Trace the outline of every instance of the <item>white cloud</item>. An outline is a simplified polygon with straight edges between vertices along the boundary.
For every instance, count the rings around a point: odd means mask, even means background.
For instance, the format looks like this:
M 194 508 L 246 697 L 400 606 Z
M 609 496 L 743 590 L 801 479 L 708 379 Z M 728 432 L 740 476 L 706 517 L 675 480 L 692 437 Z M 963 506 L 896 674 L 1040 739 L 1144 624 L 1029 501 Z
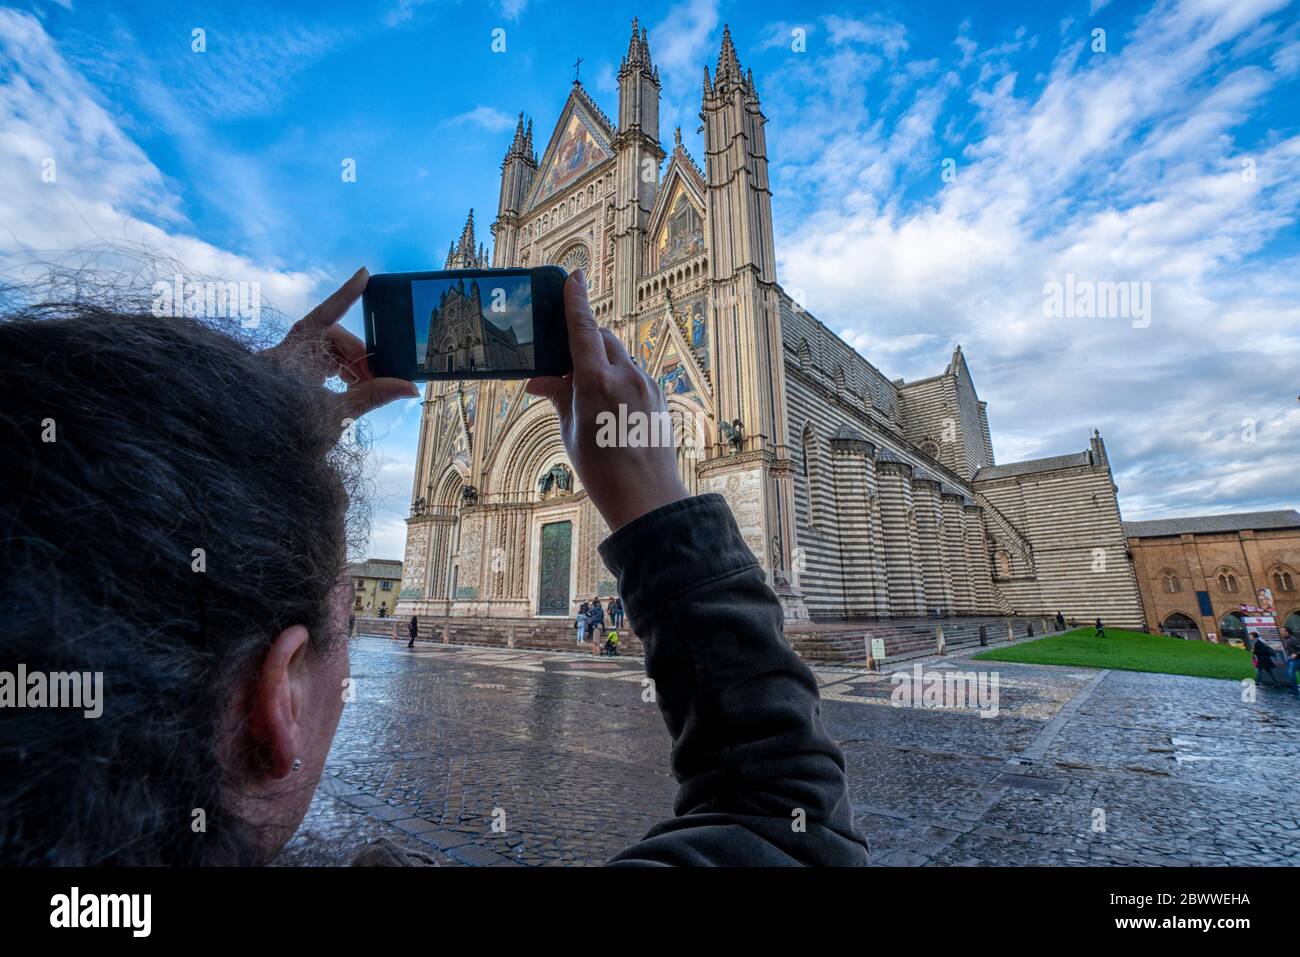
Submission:
M 445 122 L 451 125 L 463 125 L 476 126 L 487 131 L 496 132 L 513 129 L 517 123 L 517 118 L 492 107 L 480 105 L 473 109 L 450 118 Z
M 818 31 L 814 24 L 807 22 L 796 22 L 778 21 L 766 25 L 760 33 L 756 48 L 760 50 L 779 48 L 793 49 L 796 41 L 796 30 L 803 30 L 802 39 L 806 46 Z
M 807 290 L 807 306 L 869 357 L 885 353 L 887 374 L 914 378 L 939 371 L 953 342 L 961 341 L 990 414 L 1000 460 L 1080 449 L 1094 425 L 1105 433 L 1129 517 L 1166 508 L 1260 507 L 1294 500 L 1293 466 L 1283 449 L 1300 445 L 1293 372 L 1300 353 L 1300 261 L 1270 244 L 1300 219 L 1300 184 L 1291 173 L 1300 158 L 1300 137 L 1262 133 L 1239 146 L 1242 125 L 1277 88 L 1280 70 L 1224 59 L 1224 50 L 1248 35 L 1257 47 L 1288 42 L 1260 26 L 1283 0 L 1247 3 L 1159 3 L 1111 53 L 1093 56 L 1074 30 L 1042 83 L 1025 86 L 1011 66 L 972 77 L 990 62 L 1014 63 L 1015 46 L 1031 42 L 1020 29 L 1005 43 L 981 50 L 964 26 L 958 41 L 965 75 L 924 70 L 891 116 L 873 115 L 865 105 L 869 50 L 851 41 L 814 62 L 786 67 L 766 103 L 775 128 L 768 142 L 777 166 L 780 276 L 786 286 Z M 1124 320 L 1049 320 L 1043 314 L 1043 282 L 1068 273 L 1092 281 L 1150 281 L 1156 311 L 1149 329 Z M 979 137 L 961 149 L 945 141 L 940 118 L 954 108 L 968 112 Z M 957 182 L 940 187 L 940 160 L 956 158 Z M 1256 441 L 1240 442 L 1241 421 L 1258 420 Z M 781 188 L 793 185 L 797 199 L 783 212 Z M 797 108 L 798 120 L 787 129 L 782 107 Z M 1244 159 L 1257 175 L 1243 178 Z
M 264 297 L 291 315 L 310 308 L 320 275 L 269 268 L 243 255 L 205 243 L 190 232 L 178 198 L 161 172 L 120 128 L 81 76 L 71 69 L 35 17 L 0 8 L 0 58 L 10 66 L 0 81 L 0 251 L 6 259 L 5 279 L 31 278 L 46 261 L 83 263 L 87 256 L 72 256 L 73 250 L 121 250 L 128 259 L 151 252 L 184 263 L 192 273 L 223 279 L 260 283 Z M 112 269 L 112 257 L 93 257 Z
M 698 84 L 701 74 L 701 65 L 716 55 L 714 33 L 720 24 L 718 0 L 684 0 L 670 8 L 664 18 L 658 25 L 647 31 L 653 57 L 667 80 L 674 83 L 683 82 Z
M 891 60 L 908 49 L 907 30 L 902 24 L 879 16 L 863 19 L 856 19 L 830 15 L 824 19 L 832 45 L 851 43 L 877 47 Z

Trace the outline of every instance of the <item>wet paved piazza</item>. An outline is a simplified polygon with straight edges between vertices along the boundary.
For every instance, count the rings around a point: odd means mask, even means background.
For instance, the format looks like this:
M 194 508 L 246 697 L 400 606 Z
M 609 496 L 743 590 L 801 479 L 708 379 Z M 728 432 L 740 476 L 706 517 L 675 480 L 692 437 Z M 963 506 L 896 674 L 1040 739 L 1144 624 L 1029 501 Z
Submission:
M 895 708 L 890 677 L 841 668 L 818 668 L 825 723 L 845 752 L 857 823 L 870 841 L 874 865 L 1021 865 L 1300 864 L 1300 701 L 1266 687 L 1248 704 L 1233 681 L 951 659 L 924 661 L 924 669 L 997 669 L 998 716 L 982 718 L 976 709 Z M 669 814 L 676 787 L 668 769 L 669 741 L 656 706 L 646 701 L 641 660 L 424 644 L 410 652 L 402 642 L 364 637 L 353 644 L 352 668 L 356 697 L 347 707 L 321 785 L 306 821 L 280 858 L 283 864 L 347 864 L 372 839 L 385 838 L 419 859 L 444 866 L 601 864 Z M 913 674 L 913 661 L 892 668 Z

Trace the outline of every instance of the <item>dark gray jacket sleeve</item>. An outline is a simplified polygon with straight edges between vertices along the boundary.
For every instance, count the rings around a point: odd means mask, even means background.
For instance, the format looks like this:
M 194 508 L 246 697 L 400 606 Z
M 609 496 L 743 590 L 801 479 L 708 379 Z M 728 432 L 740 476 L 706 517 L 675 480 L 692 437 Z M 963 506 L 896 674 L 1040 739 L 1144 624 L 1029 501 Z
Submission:
M 611 863 L 622 865 L 862 865 L 867 863 L 867 842 L 853 827 L 842 754 L 822 725 L 817 685 L 812 673 L 784 641 L 782 610 L 751 550 L 746 546 L 722 496 L 704 495 L 670 504 L 629 523 L 600 545 L 601 556 L 617 577 L 628 621 L 646 647 L 646 670 L 673 742 L 671 765 L 679 786 L 672 817 L 653 828 L 645 839 L 617 855 Z

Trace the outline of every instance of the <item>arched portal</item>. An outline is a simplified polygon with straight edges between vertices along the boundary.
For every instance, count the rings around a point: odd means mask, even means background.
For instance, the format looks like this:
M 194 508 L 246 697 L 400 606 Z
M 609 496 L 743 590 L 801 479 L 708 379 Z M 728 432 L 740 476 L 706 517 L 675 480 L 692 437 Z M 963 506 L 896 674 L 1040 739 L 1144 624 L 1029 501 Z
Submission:
M 673 396 L 667 402 L 676 449 L 679 474 L 690 495 L 698 494 L 698 483 L 697 468 L 706 458 L 714 440 L 714 436 L 706 419 L 703 409 L 692 399 Z
M 460 526 L 456 515 L 463 501 L 464 477 L 458 467 L 452 465 L 447 468 L 438 485 L 434 500 L 434 524 L 431 530 L 430 569 L 430 580 L 427 592 L 430 598 L 450 600 L 455 597 Z
M 594 547 L 605 533 L 598 527 L 599 519 L 567 458 L 558 423 L 550 404 L 533 400 L 510 421 L 492 449 L 484 469 L 482 502 L 486 505 L 483 526 L 484 554 L 491 556 L 483 577 L 483 593 L 493 615 L 524 617 L 569 617 L 580 589 L 590 588 L 599 560 Z
M 1201 636 L 1199 628 L 1194 620 L 1184 614 L 1175 612 L 1166 617 L 1161 626 L 1161 634 L 1187 639 L 1199 640 Z
M 1242 616 L 1236 611 L 1226 613 L 1219 622 L 1221 640 L 1227 641 L 1233 639 L 1246 642 L 1247 634 Z

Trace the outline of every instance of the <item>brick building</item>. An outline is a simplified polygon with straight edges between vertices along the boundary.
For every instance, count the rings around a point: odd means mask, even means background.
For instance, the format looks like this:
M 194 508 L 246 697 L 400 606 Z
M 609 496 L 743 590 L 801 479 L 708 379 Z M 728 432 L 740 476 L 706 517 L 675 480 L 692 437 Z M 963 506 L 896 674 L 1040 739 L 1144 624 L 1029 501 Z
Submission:
M 1123 523 L 1149 630 L 1203 639 L 1213 634 L 1221 640 L 1245 638 L 1241 606 L 1275 606 L 1277 625 L 1300 630 L 1300 511 L 1287 510 L 1239 513 Z

